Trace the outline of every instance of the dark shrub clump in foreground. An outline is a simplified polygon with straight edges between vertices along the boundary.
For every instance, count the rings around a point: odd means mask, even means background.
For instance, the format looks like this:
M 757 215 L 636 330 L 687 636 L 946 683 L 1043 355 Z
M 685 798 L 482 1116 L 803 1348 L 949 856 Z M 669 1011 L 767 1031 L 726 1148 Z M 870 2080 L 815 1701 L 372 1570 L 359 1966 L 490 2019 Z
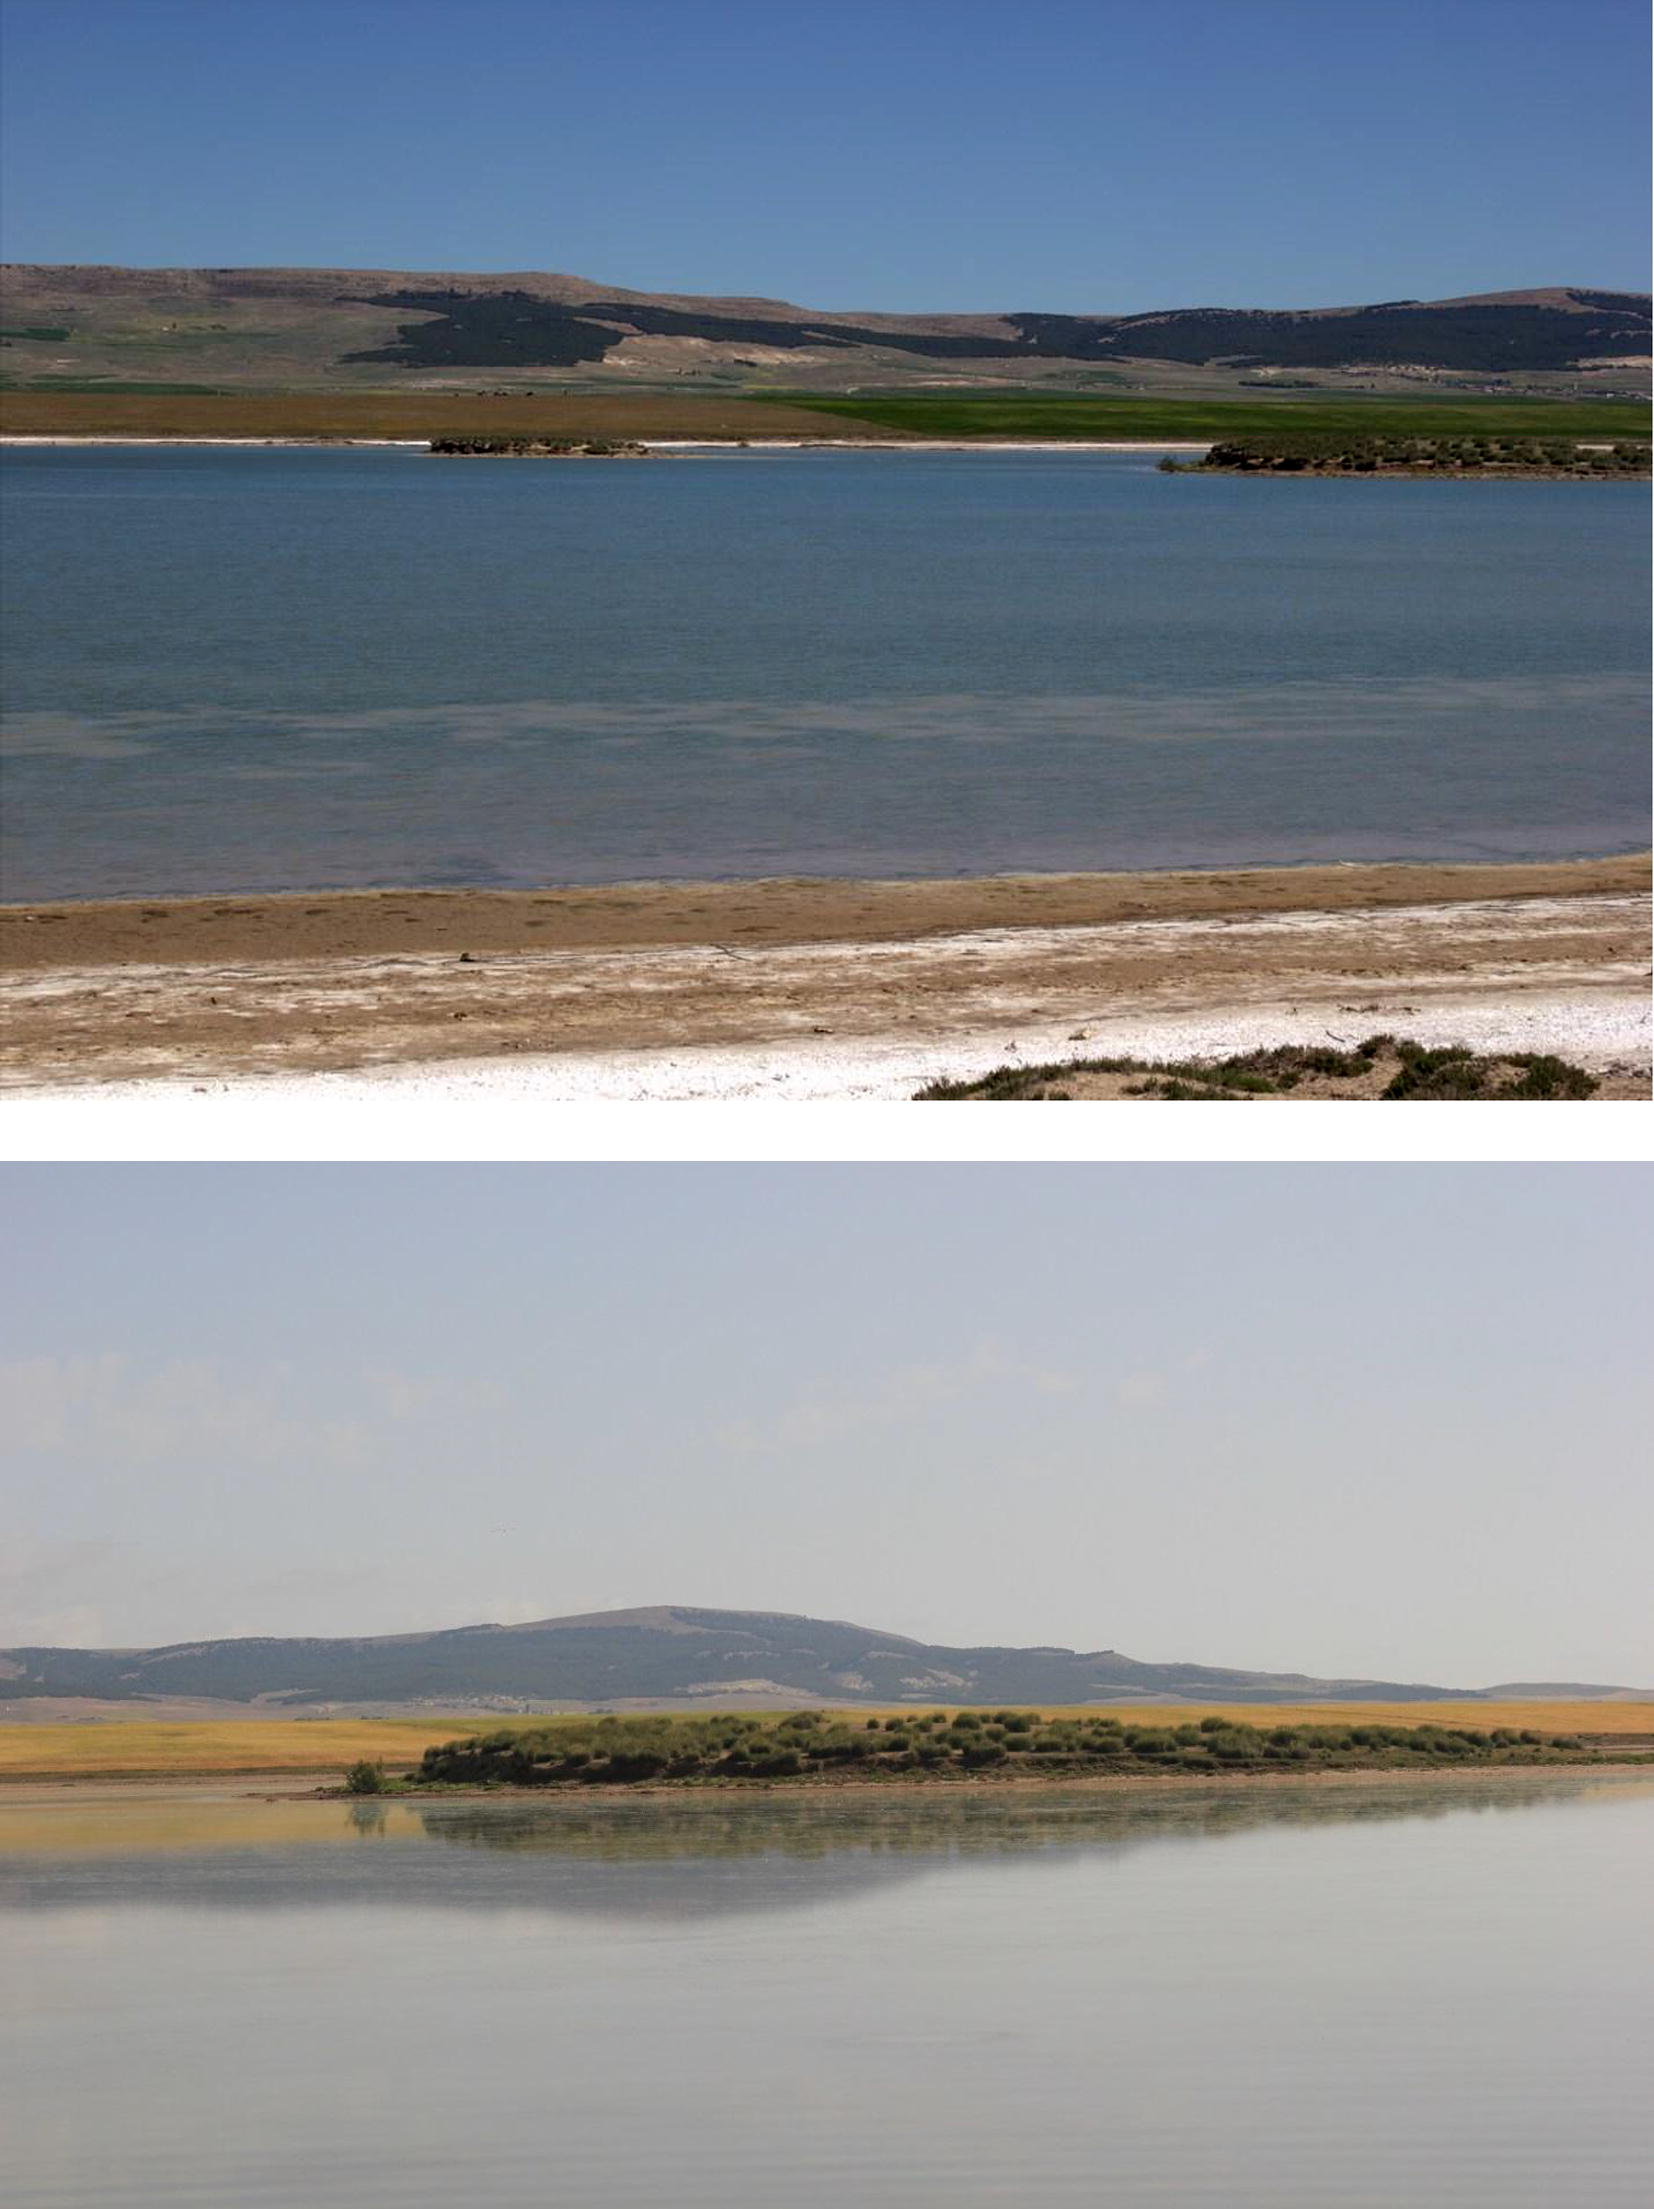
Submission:
M 1372 1096 L 1381 1101 L 1534 1101 L 1583 1100 L 1594 1096 L 1600 1084 L 1590 1073 L 1553 1055 L 1523 1052 L 1477 1053 L 1466 1045 L 1425 1046 L 1411 1039 L 1379 1033 L 1349 1049 L 1285 1044 L 1214 1059 L 1156 1062 L 1133 1057 L 1098 1057 L 1026 1066 L 1007 1066 L 975 1079 L 934 1081 L 917 1092 L 916 1101 L 1063 1101 L 1063 1081 L 1092 1074 L 1142 1077 L 1124 1088 L 1124 1096 L 1165 1101 L 1260 1099 L 1294 1094 Z

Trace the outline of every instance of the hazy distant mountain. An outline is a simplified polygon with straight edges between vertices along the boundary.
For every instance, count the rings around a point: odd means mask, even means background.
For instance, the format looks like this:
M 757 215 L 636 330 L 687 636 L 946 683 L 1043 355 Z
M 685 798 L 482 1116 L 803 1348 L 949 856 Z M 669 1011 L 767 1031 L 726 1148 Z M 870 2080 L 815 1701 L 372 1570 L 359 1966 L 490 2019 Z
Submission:
M 1059 385 L 1254 381 L 1292 372 L 1295 380 L 1340 382 L 1356 371 L 1390 386 L 1410 379 L 1556 377 L 1624 383 L 1651 351 L 1647 295 L 1569 287 L 1311 310 L 1196 307 L 1125 315 L 1070 315 L 1021 310 L 968 315 L 821 312 L 774 300 L 643 293 L 553 273 L 469 274 L 373 270 L 163 269 L 17 265 L 0 269 L 0 361 L 6 379 L 184 380 L 216 389 L 265 385 L 473 388 L 491 378 L 623 386 L 767 384 L 826 389 L 853 383 L 1046 382 Z
M 499 1626 L 355 1639 L 233 1639 L 114 1651 L 20 1648 L 0 1652 L 0 1698 L 71 1697 L 111 1700 L 209 1698 L 299 1706 L 348 1702 L 547 1704 L 791 1702 L 1077 1703 L 1112 1697 L 1174 1696 L 1253 1701 L 1438 1698 L 1460 1692 L 1417 1683 L 1329 1679 L 1181 1664 L 1141 1663 L 1111 1651 L 1077 1653 L 1064 1648 L 937 1647 L 874 1629 L 784 1614 L 660 1607 Z M 1617 1693 L 1614 1689 L 1574 1686 L 1571 1695 Z

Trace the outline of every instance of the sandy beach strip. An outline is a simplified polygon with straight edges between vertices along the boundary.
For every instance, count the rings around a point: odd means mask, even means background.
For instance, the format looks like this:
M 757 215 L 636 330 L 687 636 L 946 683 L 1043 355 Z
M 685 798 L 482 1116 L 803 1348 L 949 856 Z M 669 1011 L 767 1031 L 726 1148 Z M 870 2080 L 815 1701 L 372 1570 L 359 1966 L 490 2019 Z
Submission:
M 1647 858 L 1531 867 L 1361 867 L 1141 876 L 1004 877 L 964 882 L 790 882 L 636 886 L 532 893 L 399 892 L 9 908 L 0 913 L 5 1019 L 0 1079 L 9 1090 L 117 1101 L 116 1089 L 296 1086 L 343 1103 L 391 1083 L 534 1101 L 903 1098 L 930 1077 L 1084 1054 L 1180 1056 L 1285 1040 L 1353 1040 L 1382 1029 L 1494 1048 L 1557 1050 L 1614 1076 L 1609 1095 L 1644 1095 L 1648 1057 Z

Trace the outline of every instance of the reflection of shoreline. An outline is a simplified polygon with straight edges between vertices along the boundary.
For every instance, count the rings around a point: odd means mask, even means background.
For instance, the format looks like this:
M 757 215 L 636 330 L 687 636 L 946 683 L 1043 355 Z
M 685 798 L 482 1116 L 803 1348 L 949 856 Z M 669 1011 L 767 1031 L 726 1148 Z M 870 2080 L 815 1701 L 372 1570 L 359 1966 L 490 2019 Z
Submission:
M 1046 1786 L 1037 1791 L 937 1789 L 947 1799 L 853 1799 L 791 1798 L 490 1800 L 233 1803 L 100 1815 L 64 1832 L 62 1816 L 0 1812 L 0 1912 L 112 1907 L 129 1902 L 242 1910 L 379 1906 L 485 1912 L 509 1909 L 628 1919 L 705 1918 L 817 1906 L 959 1869 L 1117 1857 L 1164 1845 L 1195 1846 L 1281 1826 L 1325 1828 L 1645 1798 L 1651 1789 L 1608 1774 L 1528 1772 L 1497 1774 L 1506 1784 L 1398 1773 L 1410 1785 L 1339 1787 L 1299 1779 L 1259 1788 L 1193 1783 L 1104 1793 Z
M 762 1814 L 793 1804 L 871 1809 L 966 1805 L 1022 1811 L 1046 1802 L 1098 1796 L 1136 1797 L 1146 1805 L 1189 1797 L 1232 1799 L 1354 1789 L 1411 1790 L 1452 1787 L 1588 1786 L 1654 1779 L 1654 1759 L 1604 1750 L 1600 1760 L 1551 1765 L 1514 1763 L 1446 1771 L 1412 1766 L 1264 1769 L 1213 1778 L 1210 1774 L 1147 1770 L 1050 1778 L 1039 1775 L 962 1774 L 946 1777 L 899 1775 L 883 1779 L 757 1779 L 716 1782 L 642 1780 L 618 1785 L 570 1783 L 533 1787 L 448 1788 L 371 1798 L 344 1798 L 337 1766 L 310 1770 L 0 1777 L 0 1854 L 6 1820 L 18 1813 L 98 1806 L 97 1817 L 122 1805 L 163 1809 L 215 1806 L 238 1815 L 281 1804 L 330 1811 L 356 1805 L 421 1815 L 455 1804 L 531 1805 L 556 1816 L 564 1805 L 629 1814 L 635 1803 L 697 1817 Z

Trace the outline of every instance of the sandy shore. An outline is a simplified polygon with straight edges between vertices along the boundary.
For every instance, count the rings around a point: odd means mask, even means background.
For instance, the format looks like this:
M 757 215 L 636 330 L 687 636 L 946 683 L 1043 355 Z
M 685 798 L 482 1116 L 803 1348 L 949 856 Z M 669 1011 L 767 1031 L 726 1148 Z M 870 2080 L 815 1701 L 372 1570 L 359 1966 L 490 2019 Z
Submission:
M 1281 1040 L 1353 1040 L 1383 1027 L 1490 1048 L 1555 1049 L 1613 1075 L 1608 1095 L 1645 1095 L 1649 1032 L 1647 858 L 1549 865 L 1340 867 L 1155 875 L 1015 877 L 933 882 L 774 881 L 522 892 L 397 892 L 71 904 L 0 909 L 0 967 L 6 1012 L 0 1079 L 13 1092 L 85 1093 L 116 1103 L 113 1087 L 325 1085 L 337 1103 L 392 1081 L 539 1100 L 905 1097 L 930 1077 L 1087 1052 L 1179 1056 Z

